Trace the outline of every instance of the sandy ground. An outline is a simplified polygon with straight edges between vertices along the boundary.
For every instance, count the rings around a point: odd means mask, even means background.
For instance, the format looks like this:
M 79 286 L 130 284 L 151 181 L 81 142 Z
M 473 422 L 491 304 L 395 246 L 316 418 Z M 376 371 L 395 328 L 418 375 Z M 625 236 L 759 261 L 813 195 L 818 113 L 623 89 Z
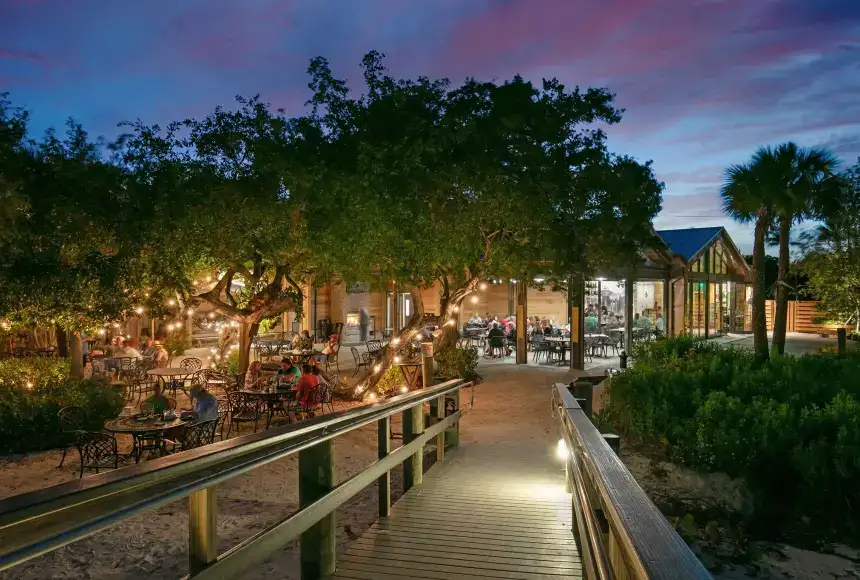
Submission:
M 145 575 L 153 579 L 174 579 L 187 573 L 187 502 L 181 501 L 127 520 L 112 528 L 0 574 L 0 580 L 61 579 L 127 579 Z M 462 445 L 499 437 L 531 439 L 528 443 L 551 454 L 558 436 L 550 411 L 550 385 L 564 375 L 564 369 L 519 369 L 505 364 L 481 369 L 486 380 L 475 390 L 475 408 L 465 416 L 461 428 Z M 297 459 L 292 457 L 270 463 L 220 486 L 218 490 L 218 528 L 221 552 L 298 510 Z M 61 452 L 52 451 L 0 460 L 0 497 L 42 488 L 76 478 L 77 453 L 72 451 L 63 468 L 58 469 Z M 337 475 L 339 482 L 358 473 L 376 459 L 376 431 L 374 427 L 365 427 L 339 438 L 335 443 Z M 338 510 L 338 549 L 345 552 L 348 542 L 370 526 L 377 517 L 377 489 L 373 484 Z M 298 578 L 298 550 L 296 541 L 257 569 L 244 578 Z M 392 471 L 392 488 L 395 498 L 401 494 L 402 478 L 400 469 Z M 393 431 L 400 431 L 400 421 L 394 418 Z

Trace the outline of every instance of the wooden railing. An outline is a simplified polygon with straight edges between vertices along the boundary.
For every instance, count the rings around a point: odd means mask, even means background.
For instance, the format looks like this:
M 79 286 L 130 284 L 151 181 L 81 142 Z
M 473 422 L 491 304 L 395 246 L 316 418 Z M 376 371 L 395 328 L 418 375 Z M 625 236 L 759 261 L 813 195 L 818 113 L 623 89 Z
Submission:
M 572 496 L 574 530 L 586 578 L 590 580 L 626 579 L 641 580 L 659 580 L 708 579 L 712 577 L 634 479 L 610 444 L 617 445 L 617 438 L 611 436 L 608 441 L 594 426 L 589 417 L 591 406 L 591 383 L 578 383 L 574 385 L 556 384 L 553 393 L 553 409 L 557 415 L 564 444 L 567 484 Z M 570 391 L 577 388 L 576 396 Z
M 423 446 L 435 437 L 438 460 L 444 456 L 445 442 L 457 444 L 460 415 L 460 390 L 472 384 L 455 380 L 358 408 L 220 442 L 189 451 L 56 486 L 0 500 L 0 570 L 4 570 L 103 530 L 143 511 L 189 497 L 189 577 L 197 579 L 235 578 L 285 547 L 291 541 L 299 536 L 302 579 L 312 580 L 332 574 L 335 568 L 335 510 L 370 484 L 379 481 L 379 514 L 386 517 L 390 509 L 390 470 L 401 464 L 405 465 L 404 488 L 422 481 Z M 216 486 L 252 469 L 293 454 L 299 454 L 299 511 L 218 555 Z M 374 422 L 378 425 L 379 459 L 362 472 L 335 485 L 333 457 L 334 438 Z M 392 451 L 390 447 L 390 417 L 403 412 L 404 445 Z M 435 412 L 426 431 L 423 408 L 427 401 Z M 450 412 L 445 416 L 446 398 Z

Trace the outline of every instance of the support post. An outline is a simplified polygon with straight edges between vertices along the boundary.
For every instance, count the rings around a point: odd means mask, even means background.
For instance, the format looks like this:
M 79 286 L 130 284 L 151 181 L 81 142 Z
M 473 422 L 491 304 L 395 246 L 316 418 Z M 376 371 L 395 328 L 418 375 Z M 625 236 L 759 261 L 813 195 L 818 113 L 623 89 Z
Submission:
M 847 337 L 846 328 L 842 327 L 837 329 L 837 346 L 838 354 L 843 355 L 846 353 L 847 345 Z
M 568 306 L 570 323 L 571 327 L 569 349 L 570 359 L 569 366 L 571 370 L 584 370 L 585 358 L 584 320 L 585 284 L 582 276 L 571 276 L 568 280 Z
M 300 548 L 300 567 L 302 580 L 318 580 L 334 573 L 336 553 L 336 530 L 335 511 L 323 518 L 301 535 Z M 328 494 L 334 488 L 334 463 L 333 440 L 327 440 L 299 452 L 299 500 L 301 508 L 305 508 Z
M 193 311 L 189 308 L 186 314 L 186 322 L 185 326 L 186 338 L 188 342 L 190 347 L 193 347 Z
M 436 436 L 436 449 L 437 447 L 436 461 L 441 462 L 444 460 L 445 452 L 446 432 L 442 431 Z M 437 423 L 442 421 L 445 416 L 445 396 L 443 395 L 436 400 L 436 408 L 435 419 Z
M 528 354 L 527 349 L 527 319 L 528 315 L 527 302 L 527 297 L 528 285 L 524 280 L 516 281 L 516 296 L 517 300 L 516 323 L 517 340 L 516 353 L 516 364 L 527 364 L 527 358 Z
M 607 443 L 610 447 L 616 454 L 620 454 L 620 437 L 615 434 L 602 434 L 602 436 Z
M 419 404 L 403 412 L 403 440 L 404 446 L 414 440 L 416 435 L 420 435 L 424 429 L 423 404 Z M 404 474 L 403 476 L 404 494 L 415 485 L 420 485 L 423 481 L 423 448 L 407 458 L 403 463 Z
M 451 394 L 445 397 L 446 400 L 443 406 L 443 414 L 446 414 L 448 410 L 448 403 L 451 403 L 450 410 L 451 414 L 456 413 L 460 407 L 460 396 L 461 390 L 458 388 Z M 445 431 L 445 440 L 448 445 L 455 447 L 459 445 L 459 422 L 456 422 Z
M 379 514 L 380 518 L 389 516 L 391 504 L 391 473 L 388 471 L 379 477 L 378 482 Z M 390 417 L 386 417 L 378 420 L 378 459 L 382 460 L 389 455 L 391 448 L 390 425 Z
M 634 315 L 633 313 L 634 291 L 635 278 L 631 276 L 625 282 L 625 340 L 624 349 L 629 353 L 631 353 L 633 336 L 632 327 Z
M 193 492 L 189 496 L 189 538 L 188 551 L 190 576 L 193 577 L 217 559 L 218 553 L 217 520 L 217 505 L 215 487 L 209 487 Z

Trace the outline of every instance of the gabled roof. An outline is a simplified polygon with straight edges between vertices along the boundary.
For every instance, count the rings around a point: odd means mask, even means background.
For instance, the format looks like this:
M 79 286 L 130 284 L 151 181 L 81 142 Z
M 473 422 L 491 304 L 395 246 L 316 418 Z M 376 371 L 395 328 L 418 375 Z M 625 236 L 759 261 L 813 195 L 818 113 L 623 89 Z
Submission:
M 657 231 L 657 233 L 665 242 L 673 254 L 677 255 L 688 261 L 714 241 L 724 232 L 724 227 L 708 227 L 706 228 L 695 228 Z

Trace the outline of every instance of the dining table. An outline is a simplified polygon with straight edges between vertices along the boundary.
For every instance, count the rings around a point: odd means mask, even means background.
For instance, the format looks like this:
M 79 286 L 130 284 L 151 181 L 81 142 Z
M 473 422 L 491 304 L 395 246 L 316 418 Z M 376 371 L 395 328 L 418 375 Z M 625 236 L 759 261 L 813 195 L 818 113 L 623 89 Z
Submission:
M 187 369 L 178 367 L 164 367 L 151 369 L 147 371 L 147 375 L 153 377 L 154 379 L 162 382 L 163 388 L 165 390 L 172 386 L 174 397 L 178 384 L 185 393 L 184 382 L 197 372 L 198 370 Z
M 297 390 L 293 388 L 283 388 L 272 386 L 267 386 L 260 389 L 245 388 L 237 391 L 247 397 L 257 399 L 266 405 L 267 409 L 267 414 L 266 427 L 268 430 L 275 411 L 279 402 L 285 402 L 288 404 L 296 399 Z
M 108 421 L 104 425 L 104 430 L 117 434 L 127 434 L 132 436 L 133 443 L 132 452 L 124 457 L 133 458 L 138 464 L 145 449 L 157 450 L 163 455 L 163 439 L 166 431 L 191 423 L 193 419 L 182 419 L 179 413 L 170 418 L 165 418 L 161 415 L 148 416 L 140 415 L 133 415 L 121 416 Z M 146 441 L 153 441 L 147 445 Z
M 310 358 L 318 356 L 322 354 L 322 352 L 314 349 L 309 351 L 305 350 L 294 350 L 284 351 L 281 353 L 283 356 L 287 356 L 294 360 L 298 358 L 300 362 L 304 363 Z

